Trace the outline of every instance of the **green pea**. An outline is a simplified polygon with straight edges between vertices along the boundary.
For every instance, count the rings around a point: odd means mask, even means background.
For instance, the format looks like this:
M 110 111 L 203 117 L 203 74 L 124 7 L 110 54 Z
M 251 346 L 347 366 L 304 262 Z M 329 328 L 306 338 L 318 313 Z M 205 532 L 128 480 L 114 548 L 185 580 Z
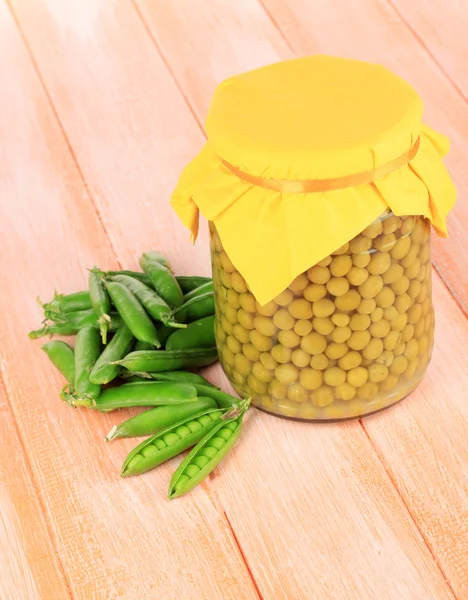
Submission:
M 62 341 L 50 341 L 42 346 L 42 348 L 56 368 L 57 368 L 69 383 L 74 384 L 75 378 L 75 359 L 74 350 L 66 343 Z
M 192 418 L 196 415 L 202 414 L 206 411 L 216 408 L 216 402 L 210 398 L 199 396 L 196 400 L 177 405 L 163 405 L 143 412 L 123 422 L 118 427 L 114 426 L 106 437 L 106 441 L 123 437 L 140 437 L 148 435 L 153 435 L 186 418 Z M 214 411 L 220 416 L 220 411 Z
M 210 416 L 206 415 L 203 416 L 198 419 L 198 420 L 202 426 L 208 425 L 211 421 L 211 420 Z
M 115 282 L 107 281 L 105 284 L 113 303 L 127 326 L 137 339 L 144 342 L 150 343 L 159 348 L 161 346 L 155 326 L 135 295 L 123 284 Z
M 110 322 L 111 300 L 109 295 L 105 287 L 103 279 L 104 273 L 95 268 L 90 271 L 89 278 L 89 290 L 92 306 L 96 314 L 98 315 L 99 327 L 101 334 L 103 344 L 107 344 L 107 334 Z
M 144 272 L 148 275 L 152 282 L 154 288 L 165 302 L 172 308 L 178 308 L 183 302 L 183 294 L 179 284 L 168 267 L 158 260 L 157 253 L 147 252 L 140 257 L 140 266 Z
M 158 453 L 158 448 L 155 446 L 151 444 L 142 449 L 141 453 L 145 458 L 148 457 L 153 456 L 153 455 Z
M 187 426 L 180 426 L 175 430 L 175 434 L 179 436 L 180 438 L 184 438 L 188 436 L 191 433 Z
M 213 447 L 208 446 L 203 449 L 202 450 L 200 453 L 202 456 L 205 456 L 210 459 L 214 457 L 216 455 L 217 451 L 217 449 Z
M 195 465 L 201 469 L 207 465 L 209 463 L 210 459 L 205 456 L 200 455 L 196 457 L 195 457 L 192 462 L 190 466 Z M 188 475 L 190 474 L 186 472 L 187 476 Z
M 128 465 L 128 468 L 131 469 L 135 467 L 137 465 L 143 460 L 143 456 L 139 455 L 135 455 L 131 460 Z
M 224 446 L 225 442 L 225 440 L 224 439 L 220 437 L 217 437 L 210 440 L 208 448 L 209 447 L 210 447 L 218 450 Z
M 209 411 L 184 419 L 176 423 L 139 444 L 126 458 L 122 467 L 121 476 L 128 476 L 143 473 L 151 469 L 182 452 L 195 444 L 201 439 L 222 420 L 223 414 L 228 411 L 219 411 L 215 409 L 210 409 Z M 208 423 L 202 427 L 198 421 L 204 414 L 208 414 L 211 412 L 221 413 L 216 421 L 208 417 Z M 145 460 L 134 464 L 133 460 L 136 455 L 143 456 Z M 149 446 L 154 449 L 147 454 Z M 193 429 L 191 425 L 196 424 L 198 428 Z M 185 435 L 182 436 L 175 432 L 181 432 Z M 162 441 L 164 445 L 158 444 Z
M 178 405 L 186 403 L 191 403 L 197 401 L 197 396 L 195 388 L 192 385 L 169 382 L 153 382 L 141 382 L 124 384 L 120 386 L 105 389 L 97 399 L 93 406 L 98 411 L 108 412 L 116 409 L 140 406 L 145 406 Z
M 92 383 L 104 385 L 117 377 L 119 373 L 120 367 L 114 363 L 125 356 L 129 351 L 134 341 L 133 333 L 124 325 L 117 331 L 112 339 L 107 345 L 95 364 L 90 374 L 89 378 Z
M 201 428 L 202 430 L 202 425 L 196 421 L 189 423 L 187 425 L 191 432 L 195 432 L 200 430 Z
M 200 287 L 204 284 L 212 281 L 211 277 L 195 276 L 176 276 L 176 279 L 184 294 L 188 294 L 193 290 Z
M 215 348 L 202 348 L 200 349 L 174 350 L 170 351 L 165 350 L 132 352 L 123 359 L 116 363 L 134 372 L 148 372 L 173 371 L 179 369 L 187 369 L 205 366 L 214 362 L 217 360 L 217 352 Z
M 171 350 L 193 348 L 214 347 L 216 343 L 214 331 L 214 314 L 197 320 L 189 324 L 186 329 L 181 329 L 173 332 L 168 338 L 165 346 L 166 350 Z
M 196 475 L 200 469 L 201 468 L 194 464 L 187 466 L 187 468 L 186 473 L 187 477 L 192 477 Z
M 180 441 L 181 438 L 176 434 L 172 432 L 171 432 L 169 433 L 168 433 L 162 438 L 165 442 L 167 446 L 173 445 L 174 444 Z
M 186 493 L 197 485 L 215 468 L 233 445 L 239 436 L 241 431 L 243 417 L 250 404 L 250 399 L 242 402 L 239 407 L 232 409 L 227 409 L 221 418 L 213 423 L 208 432 L 189 453 L 179 466 L 173 475 L 170 482 L 168 496 L 171 499 Z M 226 441 L 217 434 L 226 429 L 232 433 L 231 437 Z M 204 452 L 209 447 L 216 451 L 210 459 Z M 200 467 L 199 473 L 188 467 L 193 465 Z
M 91 382 L 89 378 L 90 373 L 99 357 L 101 350 L 101 341 L 99 331 L 94 328 L 84 328 L 78 332 L 76 340 L 75 353 L 75 385 L 74 385 L 76 397 L 73 398 L 70 403 L 75 406 L 94 406 L 100 394 L 101 390 L 100 386 Z
M 230 439 L 232 437 L 233 433 L 233 431 L 229 428 L 226 427 L 218 432 L 218 436 L 222 438 L 226 441 Z

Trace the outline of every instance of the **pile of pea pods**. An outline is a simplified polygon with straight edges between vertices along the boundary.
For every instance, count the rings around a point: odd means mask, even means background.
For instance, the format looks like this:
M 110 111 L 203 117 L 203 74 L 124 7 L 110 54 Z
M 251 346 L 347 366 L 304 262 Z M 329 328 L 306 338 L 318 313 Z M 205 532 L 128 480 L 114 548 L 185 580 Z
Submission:
M 129 407 L 147 407 L 145 411 L 114 426 L 106 437 L 106 441 L 124 437 L 150 436 L 137 446 L 125 459 L 121 473 L 124 477 L 144 473 L 188 449 L 193 448 L 174 473 L 169 486 L 168 498 L 175 498 L 188 492 L 201 482 L 219 463 L 240 436 L 243 418 L 250 405 L 250 399 L 238 399 L 220 390 L 201 375 L 190 371 L 217 361 L 214 328 L 214 296 L 212 279 L 199 276 L 175 276 L 166 258 L 157 252 L 149 250 L 140 257 L 141 272 L 126 270 L 105 272 L 95 267 L 89 271 L 89 285 L 87 290 L 65 295 L 56 293 L 50 302 L 43 304 L 44 320 L 40 329 L 30 332 L 30 338 L 77 335 L 74 348 L 63 340 L 50 340 L 41 347 L 67 381 L 60 393 L 60 398 L 74 408 L 81 407 L 106 412 Z

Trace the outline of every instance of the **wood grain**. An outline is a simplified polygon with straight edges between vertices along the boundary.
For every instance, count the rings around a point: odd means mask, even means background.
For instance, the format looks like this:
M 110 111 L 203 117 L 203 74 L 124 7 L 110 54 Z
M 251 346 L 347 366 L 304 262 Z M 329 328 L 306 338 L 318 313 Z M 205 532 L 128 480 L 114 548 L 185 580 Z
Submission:
M 0 109 L 5 125 L 0 176 L 3 248 L 1 258 L 8 267 L 0 301 L 0 356 L 18 439 L 12 437 L 8 444 L 24 443 L 23 461 L 29 460 L 51 533 L 73 597 L 91 599 L 276 599 L 442 600 L 466 597 L 468 523 L 466 489 L 467 439 L 466 376 L 467 321 L 439 280 L 435 281 L 439 342 L 426 383 L 406 402 L 369 420 L 339 425 L 309 425 L 280 420 L 252 410 L 241 441 L 209 481 L 188 496 L 170 503 L 163 498 L 175 460 L 140 478 L 117 481 L 116 474 L 126 453 L 136 442 L 124 441 L 107 446 L 100 441 L 112 424 L 127 416 L 70 410 L 56 399 L 61 382 L 35 344 L 17 334 L 34 326 L 40 317 L 35 294 L 49 295 L 54 285 L 68 292 L 85 284 L 85 269 L 93 264 L 134 266 L 141 250 L 155 247 L 165 251 L 179 273 L 210 273 L 206 228 L 194 250 L 166 202 L 179 173 L 204 142 L 202 125 L 214 86 L 225 77 L 259 65 L 313 51 L 349 54 L 383 62 L 419 85 L 433 124 L 449 131 L 455 145 L 450 162 L 463 189 L 466 116 L 462 99 L 392 8 L 382 2 L 371 3 L 268 1 L 267 12 L 254 0 L 153 1 L 106 0 L 65 3 L 60 0 L 10 0 L 18 31 L 1 3 Z M 26 573 L 23 598 L 43 585 L 43 598 L 65 598 L 55 578 L 31 562 L 30 524 L 14 531 L 18 552 L 6 568 L 8 590 Z M 462 206 L 451 221 L 455 237 L 447 251 L 438 243 L 438 268 L 461 302 L 468 287 L 464 261 L 462 233 L 466 210 Z M 18 494 L 10 477 L 5 512 L 15 524 L 9 499 Z M 209 369 L 211 380 L 227 385 L 218 366 Z M 0 557 L 8 538 L 0 525 Z M 450 388 L 440 374 L 450 373 Z M 38 71 L 34 73 L 26 48 Z
M 148 476 L 120 482 L 118 476 L 121 463 L 136 441 L 105 445 L 102 439 L 113 424 L 126 416 L 71 410 L 57 398 L 62 382 L 48 363 L 38 344 L 30 341 L 25 334 L 40 321 L 40 309 L 34 298 L 39 291 L 46 298 L 55 287 L 68 291 L 85 286 L 86 268 L 97 262 L 106 268 L 117 264 L 103 231 L 13 23 L 0 4 L 2 31 L 0 42 L 0 69 L 8 82 L 1 94 L 1 114 L 16 127 L 7 127 L 2 138 L 1 174 L 3 278 L 0 317 L 0 339 L 9 341 L 0 346 L 2 371 L 20 437 L 31 465 L 62 560 L 75 598 L 122 599 L 184 598 L 196 600 L 220 597 L 254 599 L 258 597 L 223 515 L 213 505 L 208 495 L 171 503 L 164 498 L 170 476 L 175 467 L 174 461 Z M 26 560 L 37 578 L 48 579 L 49 593 L 42 582 L 42 599 L 66 598 L 54 573 L 54 558 L 46 568 L 31 552 L 32 536 L 41 534 L 40 520 L 35 530 L 39 502 L 31 506 L 29 517 L 24 516 L 27 505 L 20 510 L 25 523 L 21 532 L 11 502 L 1 506 L 6 525 L 0 530 L 2 554 L 13 534 L 26 536 L 13 560 L 0 561 L 8 577 L 15 567 L 14 578 L 0 586 L 9 590 L 20 577 L 24 579 L 22 600 L 27 600 L 34 581 L 23 566 Z M 35 542 L 37 551 L 47 552 L 47 536 Z M 16 439 L 12 437 L 1 449 L 13 453 Z M 7 491 L 15 487 L 16 474 L 10 471 Z M 27 495 L 18 488 L 14 502 Z M 2 483 L 2 500 L 7 497 Z

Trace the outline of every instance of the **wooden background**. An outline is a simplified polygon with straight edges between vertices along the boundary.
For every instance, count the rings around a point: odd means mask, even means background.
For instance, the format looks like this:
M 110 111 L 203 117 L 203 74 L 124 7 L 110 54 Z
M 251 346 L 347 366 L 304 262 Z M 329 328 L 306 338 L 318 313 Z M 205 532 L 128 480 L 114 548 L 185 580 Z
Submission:
M 0 0 L 0 254 L 1 258 L 0 329 L 0 600 L 163 600 L 303 600 L 466 600 L 468 596 L 468 235 L 468 109 L 468 0 L 107 0 Z M 426 379 L 414 394 L 398 406 L 366 420 L 334 425 L 312 425 L 285 421 L 252 411 L 241 441 L 208 482 L 178 501 L 164 499 L 175 460 L 140 478 L 118 479 L 120 463 L 136 442 L 129 440 L 106 445 L 102 437 L 122 416 L 73 411 L 59 401 L 57 393 L 63 383 L 40 350 L 40 343 L 28 340 L 27 331 L 38 326 L 41 316 L 36 296 L 47 299 L 55 288 L 67 293 L 85 287 L 87 267 L 135 267 L 139 253 L 151 247 L 165 252 L 179 274 L 210 274 L 206 229 L 194 250 L 167 203 L 181 169 L 200 149 L 204 140 L 203 124 L 214 87 L 225 77 L 274 61 L 319 52 L 381 62 L 414 84 L 425 102 L 427 123 L 449 135 L 453 146 L 447 162 L 459 189 L 459 200 L 450 218 L 451 239 L 434 241 L 434 287 L 437 322 L 437 347 Z M 213 381 L 226 385 L 218 366 L 209 371 Z

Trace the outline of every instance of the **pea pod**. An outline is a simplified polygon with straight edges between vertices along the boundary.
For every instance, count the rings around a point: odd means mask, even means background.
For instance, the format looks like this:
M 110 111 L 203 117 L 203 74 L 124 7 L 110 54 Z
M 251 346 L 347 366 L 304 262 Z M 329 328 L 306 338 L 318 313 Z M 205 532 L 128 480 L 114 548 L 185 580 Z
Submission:
M 172 314 L 179 322 L 191 322 L 207 316 L 215 314 L 214 293 L 210 292 L 192 298 L 173 311 Z
M 179 306 L 183 303 L 183 293 L 177 281 L 168 267 L 161 263 L 152 252 L 147 252 L 142 255 L 140 259 L 140 265 L 142 269 L 151 279 L 154 288 L 162 298 L 171 308 L 175 308 Z
M 210 292 L 214 292 L 213 280 L 211 280 L 207 282 L 185 294 L 184 295 L 184 303 L 194 297 L 196 297 L 204 294 Z
M 188 418 L 207 410 L 217 408 L 216 402 L 212 399 L 199 396 L 194 402 L 188 402 L 176 406 L 172 405 L 160 406 L 143 412 L 113 427 L 105 439 L 108 441 L 119 438 L 128 437 L 139 437 L 149 435 L 153 435 L 172 425 L 182 419 Z
M 186 329 L 178 330 L 171 334 L 168 339 L 165 346 L 166 350 L 171 350 L 195 348 L 212 347 L 216 345 L 214 330 L 214 315 L 210 315 L 189 324 Z
M 196 373 L 185 371 L 170 371 L 166 372 L 157 372 L 144 374 L 149 376 L 155 380 L 170 381 L 177 381 L 186 383 L 195 384 L 212 388 L 217 389 L 215 386 L 202 376 Z M 207 394 L 201 394 L 204 395 L 209 395 Z
M 164 326 L 164 325 L 157 328 L 160 341 L 163 347 L 165 344 L 170 335 L 174 332 L 174 328 L 169 326 Z
M 43 345 L 42 348 L 44 350 L 51 361 L 69 383 L 74 384 L 75 378 L 75 357 L 74 350 L 66 343 L 62 341 L 50 341 Z
M 127 326 L 136 338 L 141 341 L 149 343 L 159 348 L 161 346 L 155 326 L 134 294 L 125 286 L 120 283 L 110 281 L 106 281 L 105 284 L 113 303 Z
M 143 382 L 133 383 L 129 383 L 116 387 L 109 388 L 103 391 L 94 404 L 93 407 L 102 412 L 107 412 L 121 408 L 150 406 L 152 407 L 164 405 L 176 405 L 195 401 L 197 397 L 196 389 L 192 385 L 169 382 L 154 382 L 149 383 Z
M 45 312 L 54 312 L 65 313 L 91 309 L 92 305 L 89 291 L 85 291 L 77 292 L 66 295 L 55 293 L 51 302 L 44 304 L 39 301 L 43 307 Z
M 90 297 L 93 309 L 98 316 L 99 327 L 101 334 L 103 344 L 107 344 L 107 334 L 110 322 L 111 300 L 109 295 L 106 289 L 102 278 L 103 274 L 100 270 L 95 268 L 90 271 L 89 278 L 89 289 Z
M 136 297 L 147 312 L 154 320 L 161 321 L 164 325 L 179 328 L 184 328 L 188 326 L 178 323 L 171 317 L 171 309 L 167 303 L 152 289 L 136 279 L 125 275 L 116 275 L 111 280 L 125 285 Z
M 77 332 L 86 327 L 99 328 L 99 323 L 96 313 L 92 310 L 72 312 L 73 313 L 60 313 L 60 321 L 56 323 L 46 324 L 40 329 L 32 331 L 28 334 L 31 339 L 36 339 L 47 336 L 60 335 L 73 335 L 79 333 Z M 118 313 L 112 312 L 110 316 L 111 320 L 109 331 L 114 331 L 123 325 L 123 321 Z M 67 320 L 62 320 L 63 317 Z
M 197 391 L 200 395 L 207 396 L 215 400 L 217 404 L 220 408 L 228 408 L 239 402 L 239 398 L 236 398 L 217 388 L 212 387 L 205 384 L 201 384 L 194 382 L 193 384 Z
M 153 287 L 151 280 L 145 273 L 129 270 L 122 270 L 118 271 L 107 271 L 106 274 L 107 277 L 111 277 L 119 275 L 124 275 L 129 276 L 141 282 L 149 287 Z
M 212 281 L 211 277 L 197 276 L 176 276 L 176 279 L 184 294 L 187 294 L 193 290 L 208 282 Z
M 93 406 L 100 393 L 101 389 L 99 385 L 90 382 L 89 376 L 101 352 L 101 343 L 99 331 L 94 328 L 84 328 L 78 332 L 76 340 L 75 353 L 75 380 L 74 391 L 75 395 L 71 400 L 72 406 Z
M 132 352 L 116 363 L 134 372 L 149 372 L 172 371 L 180 369 L 189 369 L 209 365 L 217 360 L 217 352 L 215 348 L 203 348 L 201 349 L 175 350 L 169 351 L 164 350 L 158 351 L 146 351 Z
M 171 478 L 168 494 L 169 500 L 178 497 L 190 491 L 211 473 L 234 445 L 240 434 L 242 426 L 242 420 L 250 401 L 244 401 L 239 407 L 228 411 L 220 419 L 208 432 L 181 463 Z
M 133 335 L 124 324 L 116 333 L 104 350 L 96 362 L 89 376 L 90 382 L 101 385 L 105 384 L 116 378 L 120 370 L 119 366 L 111 363 L 124 357 L 129 351 L 133 343 L 134 339 Z
M 222 423 L 223 411 L 215 408 L 184 418 L 144 441 L 131 451 L 123 463 L 121 473 L 122 477 L 144 473 L 179 454 L 195 444 L 215 428 L 218 423 Z
M 146 342 L 142 342 L 138 340 L 137 339 L 132 350 L 137 351 L 148 350 L 152 350 L 154 349 L 153 345 Z M 158 333 L 158 337 L 160 337 L 159 332 Z

